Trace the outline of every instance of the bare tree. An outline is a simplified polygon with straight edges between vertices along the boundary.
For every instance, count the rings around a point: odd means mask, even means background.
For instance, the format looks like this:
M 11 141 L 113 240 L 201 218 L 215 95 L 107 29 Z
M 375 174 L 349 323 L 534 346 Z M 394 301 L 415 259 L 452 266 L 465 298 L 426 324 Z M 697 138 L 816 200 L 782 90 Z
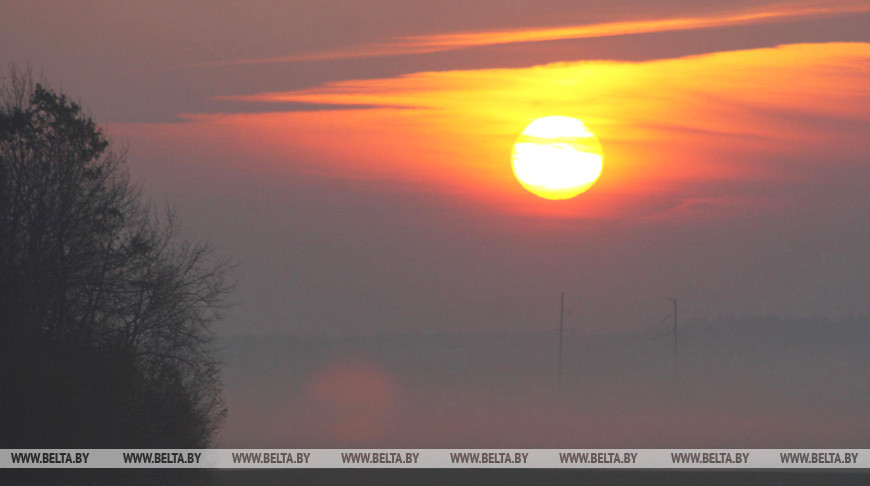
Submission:
M 76 103 L 13 69 L 0 82 L 0 356 L 5 357 L 0 377 L 4 391 L 0 404 L 0 423 L 13 432 L 2 436 L 7 446 L 61 446 L 55 441 L 90 447 L 204 447 L 225 412 L 220 397 L 219 369 L 213 342 L 212 324 L 219 318 L 231 286 L 226 278 L 231 265 L 215 259 L 211 244 L 186 242 L 177 234 L 177 219 L 172 210 L 159 217 L 143 203 L 140 191 L 129 182 L 124 153 L 111 150 L 103 133 Z

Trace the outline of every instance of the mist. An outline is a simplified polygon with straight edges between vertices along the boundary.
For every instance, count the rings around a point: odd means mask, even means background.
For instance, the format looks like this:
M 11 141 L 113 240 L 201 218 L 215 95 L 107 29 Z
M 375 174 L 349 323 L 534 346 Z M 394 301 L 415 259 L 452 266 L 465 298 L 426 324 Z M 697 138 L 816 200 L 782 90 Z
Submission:
M 567 333 L 564 342 L 561 387 L 558 376 L 558 333 L 505 334 L 501 333 L 381 334 L 352 338 L 303 338 L 288 336 L 239 336 L 225 340 L 227 400 L 231 410 L 219 447 L 500 448 L 666 448 L 670 447 L 751 448 L 862 447 L 869 431 L 866 415 L 870 402 L 868 383 L 870 319 L 789 319 L 744 317 L 689 321 L 680 326 L 676 374 L 674 368 L 672 323 L 658 322 L 643 331 L 590 336 Z

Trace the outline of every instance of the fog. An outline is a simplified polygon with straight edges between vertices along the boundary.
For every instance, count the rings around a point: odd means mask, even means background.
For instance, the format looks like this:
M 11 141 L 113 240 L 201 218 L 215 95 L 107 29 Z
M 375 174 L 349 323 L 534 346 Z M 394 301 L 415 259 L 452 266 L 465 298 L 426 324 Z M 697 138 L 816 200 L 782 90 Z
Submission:
M 679 331 L 677 373 L 674 369 L 672 323 L 657 322 L 645 331 L 585 337 L 569 333 L 564 338 L 562 384 L 558 384 L 558 334 L 385 334 L 355 338 L 297 338 L 285 336 L 241 336 L 225 340 L 225 379 L 230 413 L 218 447 L 304 448 L 376 447 L 453 448 L 515 447 L 520 448 L 615 447 L 630 448 L 704 447 L 727 448 L 787 448 L 862 447 L 870 430 L 865 414 L 870 407 L 868 383 L 870 323 L 867 319 L 823 320 L 785 320 L 773 318 L 723 318 L 683 323 Z

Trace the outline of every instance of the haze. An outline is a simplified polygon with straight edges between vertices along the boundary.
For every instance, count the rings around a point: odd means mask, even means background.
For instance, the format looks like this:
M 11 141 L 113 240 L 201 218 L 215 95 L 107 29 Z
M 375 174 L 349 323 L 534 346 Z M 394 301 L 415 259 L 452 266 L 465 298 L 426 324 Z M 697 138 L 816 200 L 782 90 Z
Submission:
M 752 347 L 752 359 L 735 365 L 739 377 L 789 364 L 760 382 L 773 386 L 748 389 L 708 363 L 696 375 L 698 433 L 668 431 L 679 415 L 654 411 L 636 432 L 611 435 L 622 447 L 727 445 L 866 446 L 867 423 L 867 353 L 868 339 L 866 315 L 870 314 L 870 4 L 863 1 L 812 2 L 610 1 L 342 1 L 273 2 L 5 2 L 0 23 L 0 59 L 29 64 L 47 80 L 84 103 L 117 145 L 128 145 L 131 171 L 155 205 L 176 204 L 186 237 L 208 240 L 238 261 L 236 304 L 218 330 L 227 350 L 226 379 L 230 410 L 223 446 L 393 445 L 564 445 L 571 437 L 545 438 L 560 427 L 530 419 L 545 410 L 570 410 L 564 399 L 611 425 L 637 410 L 616 406 L 635 389 L 654 410 L 667 409 L 673 384 L 667 347 L 644 347 L 656 333 L 667 333 L 671 297 L 679 298 L 681 319 L 698 324 L 695 345 L 718 349 Z M 549 114 L 578 117 L 601 139 L 605 169 L 593 189 L 570 201 L 545 201 L 526 192 L 510 174 L 511 142 L 530 121 Z M 353 380 L 369 387 L 347 400 L 375 410 L 405 410 L 370 429 L 352 427 L 372 410 L 305 422 L 301 404 L 347 399 L 312 384 L 344 363 L 363 374 Z M 552 353 L 561 292 L 565 292 L 573 365 L 567 398 L 552 397 Z M 607 341 L 624 352 L 618 380 L 607 363 L 587 364 Z M 520 402 L 489 423 L 483 411 L 537 390 L 548 397 L 541 404 Z M 746 321 L 795 340 L 737 338 Z M 470 356 L 492 356 L 490 365 L 452 367 L 458 349 Z M 788 412 L 798 417 L 763 431 L 748 425 Z M 827 425 L 798 427 L 819 408 L 829 411 Z M 839 334 L 813 349 L 815 325 Z M 796 407 L 797 382 L 818 400 Z M 710 412 L 716 397 L 736 403 L 731 412 Z M 522 434 L 501 432 L 505 420 L 524 424 Z M 806 355 L 828 372 L 807 375 Z M 431 404 L 412 421 L 406 417 L 418 402 Z M 526 362 L 513 358 L 529 335 Z M 464 434 L 463 420 L 478 424 L 474 438 Z M 442 393 L 467 397 L 465 406 L 444 399 Z M 563 412 L 568 423 L 584 424 L 584 417 Z M 716 321 L 731 330 L 720 340 Z M 835 391 L 822 388 L 833 375 Z

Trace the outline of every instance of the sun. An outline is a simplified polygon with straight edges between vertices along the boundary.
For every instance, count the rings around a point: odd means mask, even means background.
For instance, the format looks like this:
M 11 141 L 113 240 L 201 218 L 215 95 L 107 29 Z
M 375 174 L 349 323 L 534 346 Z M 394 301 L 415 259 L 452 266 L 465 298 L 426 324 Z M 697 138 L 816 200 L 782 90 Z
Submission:
M 601 174 L 603 157 L 601 146 L 597 138 L 579 119 L 562 116 L 547 116 L 536 120 L 529 124 L 518 137 L 514 145 L 512 156 L 512 164 L 514 175 L 525 189 L 538 196 L 546 199 L 559 200 L 572 198 L 584 192 L 592 186 Z

